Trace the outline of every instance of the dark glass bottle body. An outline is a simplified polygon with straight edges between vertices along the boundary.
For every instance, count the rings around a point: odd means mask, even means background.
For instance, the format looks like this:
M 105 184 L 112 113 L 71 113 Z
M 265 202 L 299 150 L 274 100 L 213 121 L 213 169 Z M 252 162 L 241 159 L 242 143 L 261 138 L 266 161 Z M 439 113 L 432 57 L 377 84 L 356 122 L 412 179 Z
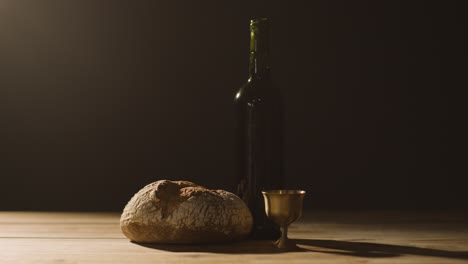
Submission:
M 263 197 L 261 191 L 282 188 L 283 184 L 283 119 L 282 103 L 280 90 L 272 84 L 269 61 L 269 25 L 267 19 L 256 19 L 251 21 L 250 66 L 249 64 L 250 75 L 246 84 L 240 88 L 235 98 L 237 114 L 238 144 L 238 178 L 237 195 L 245 201 L 254 216 L 254 225 L 251 237 L 255 239 L 277 239 L 280 233 L 278 227 L 266 218 Z

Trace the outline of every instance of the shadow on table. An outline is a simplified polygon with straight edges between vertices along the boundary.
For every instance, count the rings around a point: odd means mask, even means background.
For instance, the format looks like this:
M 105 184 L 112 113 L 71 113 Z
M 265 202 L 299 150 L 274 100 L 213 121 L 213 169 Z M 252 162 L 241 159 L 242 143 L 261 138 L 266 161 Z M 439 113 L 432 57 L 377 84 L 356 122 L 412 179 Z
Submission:
M 412 255 L 462 259 L 468 259 L 468 251 L 451 251 L 410 246 L 394 245 L 374 243 L 333 240 L 308 239 L 294 239 L 299 248 L 295 252 L 316 252 L 349 256 L 373 258 L 382 258 L 395 257 L 403 255 Z M 138 245 L 149 248 L 173 252 L 196 252 L 234 254 L 278 254 L 292 252 L 278 249 L 272 246 L 273 241 L 253 240 L 242 241 L 244 242 L 218 244 L 184 245 L 134 243 Z
M 404 255 L 414 255 L 432 257 L 452 258 L 461 259 L 468 259 L 468 251 L 452 251 L 419 247 L 374 243 L 349 241 L 331 240 L 309 239 L 295 239 L 295 242 L 302 248 L 309 251 L 328 253 L 364 257 L 394 257 Z
M 159 244 L 139 243 L 133 242 L 133 243 L 144 247 L 167 251 L 174 252 L 195 252 L 214 253 L 237 254 L 265 254 L 286 253 L 272 246 L 273 242 L 264 240 L 246 240 L 246 241 L 230 243 L 208 244 L 198 244 L 194 245 L 186 244 Z

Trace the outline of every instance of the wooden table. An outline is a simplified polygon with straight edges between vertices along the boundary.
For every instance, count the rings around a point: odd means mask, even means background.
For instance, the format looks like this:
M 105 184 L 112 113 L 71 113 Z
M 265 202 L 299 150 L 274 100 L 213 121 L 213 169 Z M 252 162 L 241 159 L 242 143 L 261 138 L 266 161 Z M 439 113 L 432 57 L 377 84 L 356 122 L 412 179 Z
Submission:
M 230 244 L 186 246 L 166 245 L 139 245 L 128 241 L 119 230 L 119 213 L 55 213 L 33 212 L 0 212 L 0 264 L 16 263 L 139 263 L 264 263 L 446 263 L 468 263 L 468 213 L 458 212 L 314 212 L 305 213 L 301 220 L 291 226 L 290 237 L 295 238 L 302 250 L 298 252 L 281 252 L 271 246 L 271 241 L 247 241 Z

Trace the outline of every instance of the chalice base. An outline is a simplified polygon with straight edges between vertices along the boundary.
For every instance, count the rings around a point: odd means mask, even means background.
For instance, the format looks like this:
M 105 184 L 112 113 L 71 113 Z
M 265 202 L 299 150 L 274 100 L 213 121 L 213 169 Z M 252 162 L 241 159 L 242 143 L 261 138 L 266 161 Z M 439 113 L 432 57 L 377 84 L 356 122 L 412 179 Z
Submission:
M 292 240 L 288 239 L 283 239 L 279 238 L 274 244 L 274 246 L 280 249 L 291 250 L 298 250 L 299 248 Z

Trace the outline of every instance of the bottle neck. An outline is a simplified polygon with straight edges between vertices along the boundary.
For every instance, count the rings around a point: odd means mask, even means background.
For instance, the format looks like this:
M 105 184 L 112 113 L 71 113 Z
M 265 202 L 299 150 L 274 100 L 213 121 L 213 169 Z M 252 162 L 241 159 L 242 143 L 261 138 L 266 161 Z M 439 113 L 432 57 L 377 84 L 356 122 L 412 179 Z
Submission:
M 250 50 L 249 71 L 250 77 L 269 77 L 270 73 L 270 48 L 269 46 L 270 32 L 268 19 L 264 18 L 251 20 L 250 29 Z

